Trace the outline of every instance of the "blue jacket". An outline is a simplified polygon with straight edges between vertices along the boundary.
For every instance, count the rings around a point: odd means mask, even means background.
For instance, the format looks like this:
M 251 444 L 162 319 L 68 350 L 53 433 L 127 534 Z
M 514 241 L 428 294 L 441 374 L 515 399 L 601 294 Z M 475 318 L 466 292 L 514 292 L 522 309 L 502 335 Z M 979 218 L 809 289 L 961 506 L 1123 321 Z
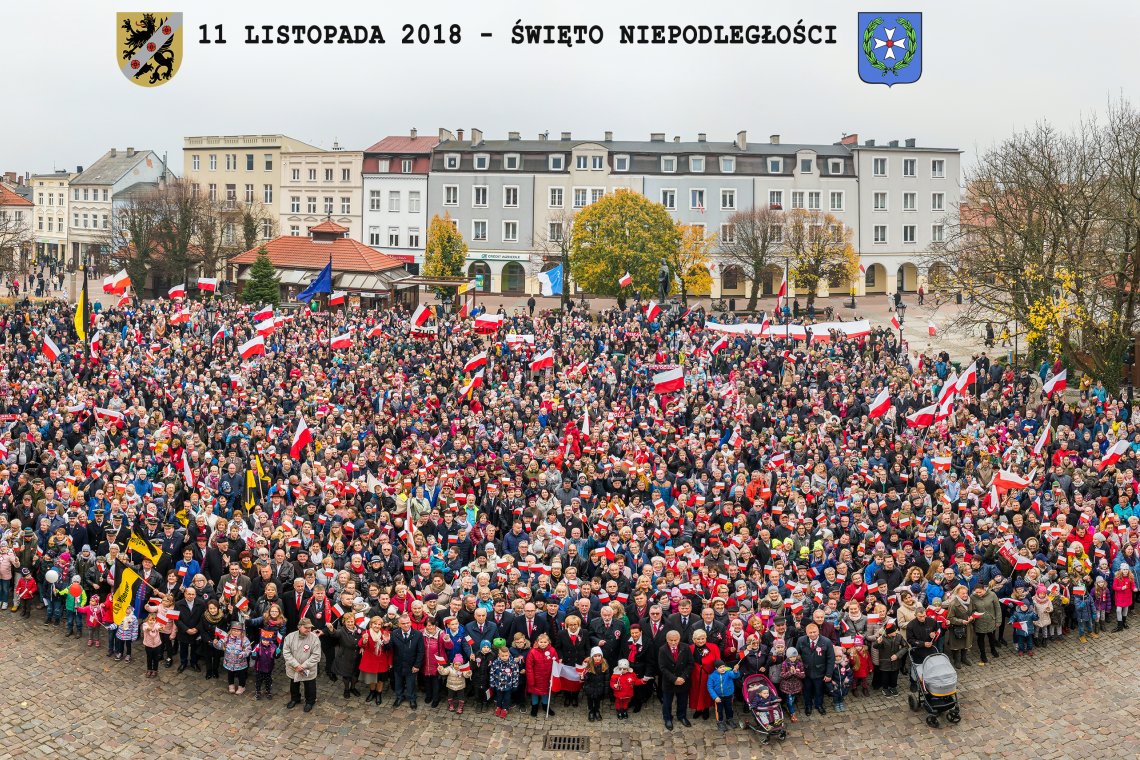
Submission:
M 723 673 L 718 671 L 714 671 L 708 676 L 707 687 L 708 692 L 713 699 L 720 698 L 724 699 L 731 698 L 734 693 L 734 682 L 738 679 L 740 675 L 739 671 L 729 669 Z

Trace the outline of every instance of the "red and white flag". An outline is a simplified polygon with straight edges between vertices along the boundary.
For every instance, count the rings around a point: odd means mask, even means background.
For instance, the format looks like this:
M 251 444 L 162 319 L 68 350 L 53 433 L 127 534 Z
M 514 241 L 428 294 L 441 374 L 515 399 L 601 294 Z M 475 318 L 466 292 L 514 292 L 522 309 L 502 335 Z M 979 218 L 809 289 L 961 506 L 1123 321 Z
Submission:
M 632 283 L 632 277 L 627 270 L 624 275 L 619 278 L 619 287 L 624 288 L 630 286 Z
M 95 412 L 97 420 L 108 423 L 115 422 L 122 422 L 126 419 L 121 412 L 114 410 L 96 407 Z
M 494 333 L 502 327 L 504 320 L 504 316 L 499 314 L 491 314 L 483 313 L 476 317 L 474 323 L 474 328 L 476 332 L 485 334 Z
M 248 359 L 257 355 L 263 355 L 266 353 L 264 337 L 259 335 L 244 343 L 239 346 L 239 353 L 242 359 Z
M 486 366 L 488 361 L 488 357 L 486 351 L 483 351 L 468 359 L 464 367 L 464 373 L 469 373 L 474 371 L 481 367 Z
M 977 383 L 977 367 L 975 361 L 959 376 L 956 382 L 956 389 L 958 393 L 963 393 L 971 385 Z
M 368 338 L 375 338 L 382 337 L 384 333 L 383 327 L 380 325 L 376 325 L 369 329 L 365 336 Z
M 788 291 L 788 285 L 786 277 L 782 281 L 777 294 L 776 298 L 778 303 L 780 299 L 785 299 L 787 295 Z
M 941 456 L 939 457 L 935 457 L 931 459 L 931 463 L 936 471 L 945 472 L 949 471 L 951 467 L 952 461 L 951 457 L 947 456 Z
M 721 336 L 709 349 L 711 354 L 714 354 L 721 350 L 725 349 L 728 345 L 727 337 Z
M 1130 443 L 1125 439 L 1118 441 L 1107 451 L 1105 455 L 1098 464 L 1098 471 L 1101 471 L 1110 466 L 1114 465 L 1130 448 Z
M 901 324 L 898 319 L 896 315 L 892 315 L 890 321 L 893 328 L 897 330 L 901 330 Z
M 44 336 L 42 352 L 47 357 L 50 362 L 55 362 L 59 357 L 61 352 L 58 346 L 46 333 Z
M 471 379 L 468 383 L 461 387 L 459 394 L 461 397 L 468 396 L 477 388 L 483 384 L 484 370 L 480 369 Z
M 277 326 L 275 319 L 271 318 L 262 321 L 256 324 L 255 328 L 259 336 L 264 337 L 270 337 L 275 331 Z
M 937 405 L 930 405 L 910 414 L 906 416 L 906 423 L 908 427 L 916 428 L 917 427 L 928 427 L 933 424 L 938 411 Z
M 562 691 L 578 691 L 581 686 L 581 675 L 574 666 L 555 661 L 552 665 L 551 672 L 551 679 L 550 692 L 554 693 Z
M 1029 484 L 1029 479 L 1009 470 L 999 469 L 993 480 L 994 487 L 1001 491 L 1005 490 L 1026 488 Z
M 183 477 L 188 487 L 192 490 L 196 487 L 194 474 L 189 462 L 185 448 L 183 450 L 180 464 Z
M 335 291 L 330 294 L 328 303 L 331 305 L 344 305 L 346 298 L 346 291 Z
M 1051 425 L 1047 425 L 1035 444 L 1033 450 L 1034 455 L 1040 455 L 1046 446 L 1048 446 L 1051 440 Z
M 531 370 L 535 372 L 545 368 L 552 368 L 554 363 L 554 356 L 553 349 L 548 349 L 535 357 L 530 363 Z
M 313 438 L 311 433 L 302 415 L 298 415 L 298 424 L 292 439 L 290 450 L 290 456 L 294 459 L 298 459 L 305 448 L 312 442 Z
M 350 348 L 353 343 L 351 333 L 345 333 L 340 335 L 332 337 L 330 341 L 330 347 L 334 349 L 341 349 Z
M 212 337 L 212 343 L 216 343 L 225 338 L 225 326 L 219 326 L 215 332 Z
M 934 337 L 937 335 L 938 329 L 936 325 L 932 321 L 928 321 L 928 334 L 930 337 Z
M 215 292 L 217 289 L 218 282 L 217 278 L 205 278 L 201 277 L 197 279 L 197 287 L 199 291 L 211 292 Z
M 254 320 L 258 322 L 275 318 L 274 317 L 274 307 L 271 305 L 267 305 L 262 307 L 254 313 Z
M 183 284 L 179 284 L 172 287 L 168 290 L 168 297 L 172 299 L 181 299 L 186 297 L 186 286 L 184 282 Z
M 428 307 L 421 304 L 416 309 L 411 318 L 412 325 L 423 326 L 433 314 Z
M 1056 391 L 1062 391 L 1066 389 L 1067 385 L 1067 370 L 1063 369 L 1061 371 L 1050 378 L 1043 384 L 1043 392 L 1046 396 L 1050 396 Z
M 883 416 L 891 407 L 889 392 L 887 388 L 883 388 L 871 403 L 870 406 L 869 416 L 873 419 Z
M 124 269 L 119 272 L 104 278 L 103 285 L 103 289 L 105 293 L 119 294 L 126 290 L 130 285 L 130 279 L 127 271 Z
M 123 308 L 129 305 L 131 297 L 129 291 L 129 287 L 123 290 L 123 292 L 118 299 L 116 303 L 116 308 Z
M 682 390 L 684 387 L 684 372 L 682 367 L 677 368 L 654 374 L 652 378 L 654 392 L 658 394 L 670 393 Z
M 651 301 L 647 306 L 645 310 L 645 316 L 647 321 L 651 322 L 657 319 L 657 318 L 661 313 L 661 308 L 655 301 Z

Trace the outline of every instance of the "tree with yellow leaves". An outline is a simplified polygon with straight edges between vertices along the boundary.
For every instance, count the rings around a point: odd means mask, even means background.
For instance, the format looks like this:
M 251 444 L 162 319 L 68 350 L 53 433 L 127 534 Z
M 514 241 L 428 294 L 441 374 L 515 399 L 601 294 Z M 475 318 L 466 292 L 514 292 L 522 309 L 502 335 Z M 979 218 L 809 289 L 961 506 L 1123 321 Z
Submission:
M 592 203 L 577 213 L 573 227 L 569 259 L 571 275 L 581 288 L 593 294 L 616 297 L 623 309 L 626 297 L 634 291 L 652 293 L 656 291 L 657 278 L 662 262 L 668 262 L 679 246 L 680 236 L 672 218 L 664 207 L 633 191 L 620 189 Z M 619 280 L 627 270 L 633 279 L 632 287 L 621 288 Z
M 837 217 L 817 211 L 797 209 L 788 213 L 785 219 L 784 246 L 791 258 L 791 273 L 797 290 L 806 292 L 808 305 L 812 305 L 820 283 L 825 280 L 831 283 L 849 281 L 853 279 L 858 271 L 859 262 L 853 246 L 851 232 Z
M 459 277 L 463 274 L 468 248 L 462 236 L 451 219 L 448 213 L 441 218 L 438 214 L 433 217 L 429 225 L 425 246 L 423 274 L 428 277 Z
M 667 260 L 670 271 L 675 281 L 680 284 L 682 303 L 687 304 L 687 295 L 708 295 L 711 289 L 711 278 L 709 267 L 711 258 L 710 254 L 717 241 L 716 233 L 708 234 L 702 225 L 676 224 L 680 243 Z

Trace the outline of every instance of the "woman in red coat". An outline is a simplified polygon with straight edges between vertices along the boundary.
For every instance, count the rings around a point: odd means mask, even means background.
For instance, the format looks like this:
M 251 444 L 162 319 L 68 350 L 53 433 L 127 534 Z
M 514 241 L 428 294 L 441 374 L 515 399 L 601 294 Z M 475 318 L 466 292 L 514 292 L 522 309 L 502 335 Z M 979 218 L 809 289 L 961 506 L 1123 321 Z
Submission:
M 389 632 L 383 629 L 384 618 L 375 615 L 371 620 L 369 626 L 361 636 L 358 645 L 361 652 L 361 658 L 359 666 L 360 682 L 369 686 L 369 694 L 365 701 L 374 701 L 379 706 L 382 702 L 382 694 L 384 675 L 391 669 L 392 657 Z
M 693 710 L 694 716 L 707 720 L 714 701 L 706 689 L 709 676 L 714 669 L 714 664 L 721 656 L 719 649 L 715 644 L 707 642 L 707 635 L 704 630 L 698 629 L 692 633 L 692 642 L 691 647 L 694 663 L 692 675 L 690 682 L 689 707 Z
M 558 656 L 551 644 L 549 637 L 545 633 L 539 635 L 534 646 L 527 655 L 525 668 L 526 672 L 527 690 L 532 702 L 531 717 L 537 717 L 541 704 L 543 711 L 547 710 L 548 698 L 551 686 L 553 663 L 558 661 Z M 552 717 L 556 714 L 551 709 L 548 714 Z

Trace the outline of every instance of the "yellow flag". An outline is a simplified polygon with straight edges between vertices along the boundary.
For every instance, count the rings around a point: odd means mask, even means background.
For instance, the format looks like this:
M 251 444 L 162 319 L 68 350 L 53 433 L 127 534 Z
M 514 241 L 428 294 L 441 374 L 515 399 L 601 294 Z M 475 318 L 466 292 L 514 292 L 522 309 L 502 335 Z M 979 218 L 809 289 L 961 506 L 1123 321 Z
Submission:
M 132 533 L 128 541 L 127 548 L 149 559 L 156 564 L 160 561 L 163 553 L 157 545 L 139 533 L 137 527 Z
M 134 570 L 124 566 L 116 577 L 112 595 L 113 622 L 117 625 L 121 624 L 126 615 L 128 609 L 132 607 L 136 591 L 142 579 Z
M 258 477 L 263 481 L 269 481 L 259 456 L 255 455 L 254 460 Z
M 247 469 L 246 489 L 247 491 L 245 506 L 247 512 L 252 512 L 255 506 L 255 494 L 256 484 L 254 471 L 251 469 Z
M 83 278 L 83 283 L 79 295 L 73 322 L 75 330 L 80 341 L 86 340 L 87 332 L 87 319 L 88 305 L 87 288 L 85 272 L 81 271 L 77 275 Z

